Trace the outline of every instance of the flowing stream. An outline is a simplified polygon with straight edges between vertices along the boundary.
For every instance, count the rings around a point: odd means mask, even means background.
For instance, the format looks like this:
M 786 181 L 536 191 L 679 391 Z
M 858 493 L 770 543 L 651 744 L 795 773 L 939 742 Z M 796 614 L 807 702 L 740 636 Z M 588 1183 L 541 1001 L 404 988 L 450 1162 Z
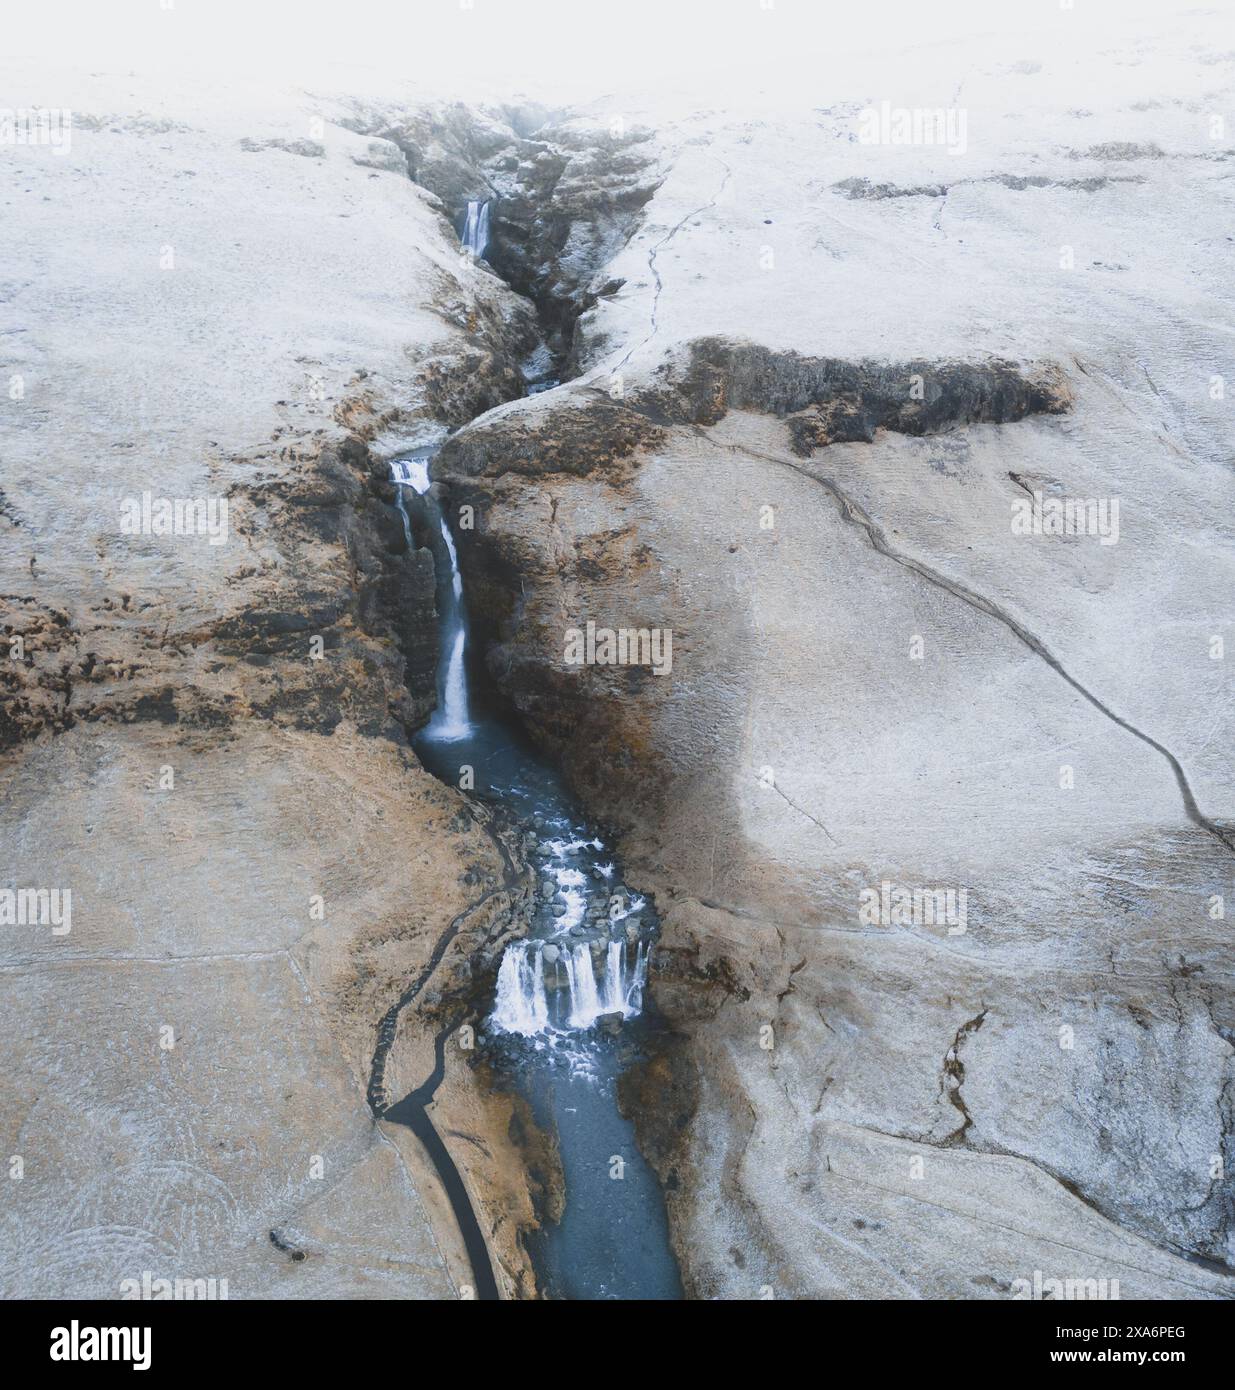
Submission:
M 464 768 L 472 769 L 470 794 L 502 807 L 522 825 L 522 848 L 538 872 L 537 904 L 526 937 L 508 945 L 500 964 L 492 1007 L 481 1031 L 496 1069 L 527 1098 L 538 1124 L 556 1134 L 565 1184 L 565 1209 L 560 1223 L 548 1222 L 529 1242 L 539 1286 L 548 1297 L 575 1299 L 673 1299 L 683 1295 L 670 1248 L 662 1192 L 634 1142 L 633 1126 L 618 1112 L 617 1078 L 639 1055 L 651 1025 L 644 1014 L 645 977 L 658 926 L 649 902 L 624 885 L 619 864 L 601 835 L 585 821 L 558 775 L 531 748 L 516 725 L 469 679 L 467 613 L 454 538 L 429 485 L 432 450 L 423 450 L 391 464 L 408 545 L 413 535 L 409 504 L 434 543 L 440 640 L 437 710 L 413 743 L 424 766 L 452 786 L 459 786 Z M 392 1108 L 389 1116 L 432 1129 L 424 1111 L 437 1082 Z M 467 229 L 483 247 L 488 218 L 469 209 Z M 476 1224 L 469 1207 L 460 1225 Z
M 490 203 L 486 201 L 469 201 L 461 240 L 464 247 L 477 259 L 483 257 L 489 243 Z

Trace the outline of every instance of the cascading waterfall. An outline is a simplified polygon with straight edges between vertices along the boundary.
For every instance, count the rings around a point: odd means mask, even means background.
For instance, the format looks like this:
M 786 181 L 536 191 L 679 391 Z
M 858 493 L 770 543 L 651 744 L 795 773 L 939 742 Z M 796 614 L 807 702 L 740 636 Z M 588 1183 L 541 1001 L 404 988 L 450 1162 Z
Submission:
M 404 503 L 402 485 L 397 485 L 395 490 L 396 498 L 396 505 L 401 517 L 405 540 L 409 551 L 415 548 L 411 529 L 410 520 Z
M 530 1107 L 519 1128 L 552 1136 L 561 1172 L 562 1209 L 526 1239 L 539 1293 L 546 1298 L 676 1299 L 683 1291 L 671 1248 L 662 1193 L 619 1099 L 619 1081 L 657 1036 L 656 1022 L 643 1017 L 650 956 L 660 926 L 653 906 L 624 882 L 621 865 L 582 814 L 560 773 L 536 753 L 496 692 L 467 686 L 468 617 L 456 543 L 429 475 L 435 450 L 424 448 L 391 463 L 395 497 L 409 549 L 428 535 L 435 559 L 439 646 L 436 711 L 412 741 L 422 765 L 450 787 L 464 789 L 501 849 L 506 871 L 500 884 L 488 883 L 474 907 L 502 892 L 508 903 L 490 929 L 513 928 L 496 963 L 487 937 L 449 984 L 461 1003 L 497 963 L 494 998 L 477 1037 L 488 1065 Z M 434 1128 L 429 1108 L 445 1073 L 450 1023 L 437 1032 L 434 1073 L 389 1113 L 407 1121 L 430 1151 L 464 1235 L 479 1287 L 496 1291 L 481 1226 L 447 1145 Z M 491 204 L 470 201 L 461 229 L 461 255 L 474 262 L 488 254 Z M 527 395 L 556 386 L 557 360 L 543 341 L 521 366 Z M 623 1158 L 622 1182 L 612 1182 L 614 1155 Z M 454 919 L 441 939 L 448 942 L 462 919 Z M 416 988 L 442 963 L 439 952 Z M 399 1012 L 389 1022 L 392 1041 Z
M 528 1036 L 544 1031 L 548 1024 L 549 1014 L 544 975 L 543 948 L 532 950 L 529 942 L 520 942 L 505 950 L 499 970 L 493 1020 L 503 1031 Z
M 396 483 L 410 485 L 419 494 L 427 493 L 430 485 L 428 457 L 415 457 L 415 458 L 396 460 L 391 465 L 392 478 Z M 400 493 L 399 507 L 403 506 Z
M 599 1015 L 600 1008 L 590 948 L 581 945 L 574 947 L 570 955 L 563 957 L 570 993 L 571 1008 L 568 1018 L 570 1028 L 585 1029 L 591 1025 Z
M 450 584 L 440 624 L 441 656 L 438 679 L 438 704 L 426 732 L 426 737 L 443 743 L 467 738 L 471 731 L 465 666 L 466 632 L 462 581 L 455 544 L 448 525 L 430 494 L 429 458 L 422 457 L 392 462 L 391 476 L 396 485 L 396 497 L 409 548 L 412 544 L 411 528 L 402 493 L 403 486 L 409 486 L 425 499 L 426 510 L 437 519 L 450 567 Z
M 639 896 L 608 902 L 609 915 L 597 923 L 594 917 L 604 913 L 614 866 L 602 860 L 603 841 L 585 832 L 542 842 L 557 911 L 545 938 L 519 940 L 507 947 L 500 965 L 492 1023 L 497 1031 L 529 1037 L 590 1029 L 602 1015 L 636 1016 L 641 1012 L 647 965 L 646 947 L 636 924 L 628 935 L 622 924 L 646 906 Z M 454 538 L 430 490 L 431 449 L 393 462 L 390 468 L 408 547 L 414 543 L 402 489 L 409 487 L 423 500 L 424 513 L 438 524 L 449 565 L 449 585 L 439 586 L 441 643 L 438 679 L 438 706 L 423 736 L 428 742 L 449 743 L 468 739 L 475 731 L 470 719 L 465 657 L 467 631 L 462 581 Z M 601 949 L 604 929 L 621 933 Z M 592 927 L 584 921 L 592 908 Z M 583 941 L 571 939 L 582 934 L 591 938 Z
M 490 207 L 489 201 L 469 201 L 462 239 L 462 243 L 475 259 L 479 259 L 483 257 L 489 243 Z
M 609 942 L 599 982 L 596 977 L 592 950 L 586 942 L 567 947 L 539 940 L 519 940 L 506 947 L 499 970 L 495 1003 L 490 1021 L 497 1030 L 526 1037 L 589 1029 L 604 1015 L 636 1016 L 641 1012 L 643 988 L 646 982 L 646 951 L 641 941 L 635 949 L 624 940 Z

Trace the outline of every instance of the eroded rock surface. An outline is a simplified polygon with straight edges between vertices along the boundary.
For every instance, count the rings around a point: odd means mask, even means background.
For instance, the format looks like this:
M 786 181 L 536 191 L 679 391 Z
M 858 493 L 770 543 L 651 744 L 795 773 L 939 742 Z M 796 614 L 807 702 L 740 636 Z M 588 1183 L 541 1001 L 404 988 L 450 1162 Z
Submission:
M 3 624 L 4 887 L 71 891 L 70 930 L 33 922 L 3 928 L 4 1146 L 23 1165 L 0 1214 L 6 1297 L 118 1297 L 125 1279 L 226 1279 L 229 1297 L 453 1297 L 473 1279 L 433 1171 L 410 1133 L 376 1121 L 367 1096 L 379 1021 L 434 956 L 444 928 L 462 919 L 469 965 L 501 931 L 506 863 L 481 819 L 419 766 L 405 739 L 432 711 L 437 642 L 432 558 L 417 536 L 409 549 L 386 479 L 388 458 L 517 393 L 535 314 L 491 275 L 465 264 L 429 197 L 397 170 L 374 171 L 365 140 L 332 123 L 314 149 L 301 148 L 320 106 L 295 93 L 272 111 L 218 91 L 65 77 L 81 119 L 65 157 L 36 146 L 7 151 L 21 171 L 4 196 L 14 236 L 4 303 L 7 395 L 0 620 Z M 125 502 L 144 497 L 211 501 L 219 537 L 124 529 Z M 397 1018 L 394 1074 L 414 1085 L 418 1019 Z
M 433 700 L 432 574 L 423 545 L 407 546 L 383 475 L 390 454 L 456 430 L 440 458 L 452 504 L 476 507 L 477 529 L 458 533 L 474 630 L 498 685 L 620 843 L 628 873 L 663 916 L 654 992 L 675 1039 L 624 1087 L 645 1148 L 661 1173 L 687 1291 L 699 1297 L 1009 1297 L 1034 1276 L 1120 1281 L 1123 1296 L 1230 1296 L 1232 994 L 1226 920 L 1232 878 L 1229 662 L 1214 656 L 1232 585 L 1225 330 L 1231 309 L 1222 190 L 1231 158 L 1200 131 L 1224 40 L 1198 15 L 1176 44 L 1172 92 L 1122 64 L 1098 110 L 1086 67 L 936 52 L 939 91 L 964 91 L 973 142 L 966 151 L 862 145 L 853 120 L 880 80 L 855 65 L 820 107 L 815 83 L 791 113 L 630 112 L 619 134 L 595 112 L 337 102 L 290 98 L 275 114 L 186 89 L 159 99 L 91 78 L 72 155 L 25 149 L 6 313 L 14 377 L 1 513 L 4 632 L 24 641 L 2 673 L 9 881 L 74 889 L 73 931 L 6 935 L 6 1144 L 26 1162 L 1 1217 L 8 1294 L 105 1296 L 133 1276 L 229 1277 L 233 1296 L 452 1296 L 468 1278 L 451 1221 L 415 1141 L 373 1113 L 424 1078 L 436 1028 L 476 1008 L 523 884 L 494 827 L 419 769 L 405 745 Z M 562 1201 L 554 1156 L 516 1108 L 452 1051 L 441 1095 L 442 1127 L 482 1214 L 504 1291 L 533 1291 L 520 1234 Z M 143 492 L 228 499 L 230 542 L 120 534 L 118 504 Z M 1120 499 L 1120 539 L 1013 534 L 1010 511 L 1032 495 Z M 565 635 L 587 624 L 673 632 L 672 667 L 568 665 Z M 963 920 L 871 920 L 861 896 L 884 886 L 966 895 Z M 493 270 L 467 262 L 453 236 L 467 200 L 494 199 Z M 538 317 L 573 382 L 517 401 Z M 69 205 L 86 242 L 62 237 Z
M 650 128 L 528 104 L 478 109 L 462 103 L 417 106 L 358 103 L 344 121 L 352 129 L 380 136 L 383 143 L 404 154 L 409 176 L 437 196 L 455 228 L 462 230 L 470 201 L 490 201 L 491 240 L 485 257 L 505 282 L 537 304 L 546 347 L 556 360 L 577 371 L 581 360 L 572 345 L 574 323 L 580 314 L 620 287 L 620 282 L 597 274 L 625 245 L 659 182 L 658 151 Z

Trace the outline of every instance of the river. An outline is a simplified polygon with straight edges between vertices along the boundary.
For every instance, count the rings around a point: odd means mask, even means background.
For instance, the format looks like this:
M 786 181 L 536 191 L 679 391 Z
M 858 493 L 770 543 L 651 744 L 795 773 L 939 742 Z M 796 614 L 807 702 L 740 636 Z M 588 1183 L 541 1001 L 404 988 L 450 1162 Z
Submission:
M 566 1193 L 561 1222 L 548 1222 L 529 1240 L 529 1251 L 543 1296 L 566 1299 L 674 1299 L 683 1296 L 659 1184 L 635 1145 L 633 1126 L 617 1108 L 617 1079 L 648 1047 L 656 1025 L 646 1011 L 647 970 L 659 926 L 651 903 L 624 883 L 621 866 L 604 836 L 582 815 L 559 775 L 529 744 L 519 727 L 485 686 L 482 663 L 470 661 L 468 617 L 455 540 L 431 488 L 432 450 L 420 450 L 391 464 L 406 536 L 412 544 L 411 506 L 431 541 L 436 564 L 439 629 L 438 704 L 430 722 L 413 740 L 419 759 L 439 779 L 497 807 L 520 826 L 525 853 L 537 871 L 537 903 L 525 937 L 508 945 L 500 966 L 490 1011 L 477 1030 L 493 1072 L 527 1098 L 538 1125 L 556 1135 Z M 475 1213 L 458 1210 L 462 1183 L 434 1130 L 427 1145 L 455 1208 L 475 1268 Z M 410 1123 L 424 1141 L 428 1106 L 440 1077 L 440 1065 L 431 1079 L 387 1112 L 387 1118 Z M 487 1268 L 475 1275 L 478 1293 L 492 1280 Z

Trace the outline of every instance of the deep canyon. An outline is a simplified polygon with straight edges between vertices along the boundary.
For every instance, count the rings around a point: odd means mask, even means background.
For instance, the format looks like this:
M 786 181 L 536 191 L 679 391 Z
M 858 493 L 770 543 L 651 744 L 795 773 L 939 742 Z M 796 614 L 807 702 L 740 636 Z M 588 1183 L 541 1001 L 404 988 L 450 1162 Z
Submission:
M 0 507 L 5 883 L 72 889 L 72 932 L 5 929 L 4 1143 L 25 1162 L 0 1211 L 5 1296 L 109 1296 L 140 1272 L 228 1277 L 232 1298 L 1005 1298 L 1033 1276 L 1119 1280 L 1126 1299 L 1232 1296 L 1235 1024 L 1228 923 L 1235 845 L 1228 641 L 1234 569 L 1225 371 L 1232 304 L 1226 210 L 1235 152 L 1200 134 L 1199 116 L 1231 72 L 1217 23 L 1198 15 L 1165 89 L 1131 63 L 1096 101 L 1081 60 L 1007 51 L 954 60 L 972 113 L 970 151 L 863 145 L 852 135 L 869 77 L 785 112 L 441 100 L 212 91 L 81 73 L 72 151 L 27 150 L 2 202 L 20 234 L 0 291 L 9 396 Z M 122 534 L 120 506 L 143 493 L 228 500 L 229 540 Z M 1121 540 L 1011 533 L 1012 504 L 1031 495 L 1121 499 Z M 588 626 L 673 634 L 667 667 L 567 661 L 567 633 Z M 859 909 L 883 885 L 965 892 L 965 919 L 870 921 Z

